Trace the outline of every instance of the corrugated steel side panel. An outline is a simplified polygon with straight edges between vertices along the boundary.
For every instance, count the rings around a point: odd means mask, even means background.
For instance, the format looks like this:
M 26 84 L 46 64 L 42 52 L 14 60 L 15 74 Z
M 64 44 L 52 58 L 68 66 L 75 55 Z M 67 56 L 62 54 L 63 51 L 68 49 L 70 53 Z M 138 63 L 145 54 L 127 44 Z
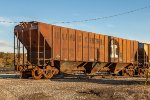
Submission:
M 110 56 L 111 62 L 114 62 L 114 37 L 112 35 L 110 38 Z
M 76 30 L 76 61 L 82 61 L 82 32 L 78 30 Z
M 109 60 L 109 53 L 108 55 L 109 51 L 108 52 L 109 48 L 109 41 L 108 36 L 105 36 L 105 44 L 104 42 L 105 46 L 104 49 L 105 53 L 104 58 L 105 56 L 105 62 L 108 62 Z
M 104 46 L 105 40 L 104 42 L 105 38 L 104 40 L 104 35 L 100 35 L 100 62 L 104 62 L 105 61 L 104 56 L 104 52 L 105 54 L 104 50 Z
M 89 55 L 88 56 L 89 53 L 89 48 L 88 50 L 89 46 L 89 36 L 88 32 L 83 32 L 83 61 L 88 61 L 89 57 L 88 59 Z
M 149 58 L 148 56 L 149 60 L 149 64 L 150 62 L 150 43 L 149 46 Z
M 134 62 L 137 61 L 137 57 L 138 47 L 138 42 L 136 41 L 134 41 Z
M 109 62 L 109 57 L 111 58 L 111 62 L 118 62 L 129 63 L 135 61 L 136 55 L 136 53 L 138 49 L 138 43 L 137 41 L 133 41 L 121 39 L 119 38 L 111 37 L 111 42 L 113 39 L 113 47 L 110 41 L 109 43 L 109 37 L 107 36 L 96 34 L 85 32 L 84 32 L 77 30 L 64 28 L 57 26 L 40 23 L 40 29 L 44 37 L 48 43 L 48 45 L 52 48 L 53 58 L 56 60 L 61 60 L 80 61 L 91 61 L 98 60 L 101 62 Z M 150 46 L 148 46 L 147 49 L 146 54 L 149 55 L 150 55 L 150 54 L 148 50 Z M 109 51 L 109 48 L 114 49 Z M 113 51 L 113 54 L 109 54 L 109 52 L 112 53 Z
M 52 30 L 53 27 L 52 25 L 49 25 L 48 33 L 49 35 L 48 35 L 48 44 L 49 44 L 49 46 L 51 47 L 52 50 L 52 47 L 53 47 L 53 30 Z M 52 53 L 52 52 L 51 52 Z M 51 54 L 52 55 L 52 54 Z
M 131 52 L 130 48 L 131 50 L 131 45 L 130 40 L 127 40 L 127 63 L 130 63 L 131 62 L 130 58 L 131 60 Z
M 76 35 L 75 30 L 71 29 L 67 29 L 69 30 L 69 61 L 75 61 L 76 52 L 74 51 L 76 51 L 76 47 L 75 43 L 76 39 Z
M 148 45 L 146 44 L 144 44 L 144 50 L 147 57 L 148 55 Z
M 114 62 L 118 63 L 119 59 L 119 39 L 116 37 L 114 37 Z
M 53 43 L 53 29 L 52 31 L 53 26 L 48 24 L 40 23 L 38 23 L 39 27 L 39 30 L 43 36 L 46 42 L 45 45 L 45 51 L 46 49 L 45 53 L 47 53 L 45 55 L 46 59 L 50 57 L 51 58 L 52 58 L 53 52 L 52 53 Z M 37 39 L 35 35 L 34 37 L 36 39 Z M 29 34 L 27 34 L 28 36 L 29 38 Z
M 124 38 L 123 40 L 123 63 L 126 63 L 127 61 L 127 42 Z
M 100 39 L 100 35 L 99 34 L 95 34 L 95 60 L 99 61 L 100 57 L 100 43 L 99 45 L 100 41 L 99 43 Z
M 64 61 L 68 60 L 69 57 L 68 54 L 69 56 L 68 51 L 68 44 L 69 46 L 68 41 L 68 29 L 66 28 L 61 28 L 61 60 L 66 60 Z
M 61 27 L 57 26 L 53 26 L 53 58 L 56 60 L 60 60 L 61 52 L 60 54 L 61 47 L 60 49 L 61 45 L 60 41 L 61 37 L 60 39 L 61 35 Z
M 119 39 L 119 63 L 122 63 L 123 61 L 123 41 L 120 37 Z
M 111 48 L 110 52 L 111 62 L 116 62 L 117 63 L 119 59 L 118 60 L 119 56 L 119 43 L 118 38 L 114 37 L 111 36 L 110 48 Z
M 46 40 L 48 42 L 49 46 L 52 46 L 52 40 L 51 42 L 52 39 L 52 35 L 51 37 L 52 33 L 52 25 L 45 24 L 43 23 L 39 23 L 39 30 Z
M 94 50 L 95 38 L 95 34 L 93 33 L 89 33 L 89 61 L 94 61 L 94 57 L 95 53 Z
M 130 54 L 131 53 L 130 55 L 131 63 L 135 62 L 134 61 L 134 41 L 131 41 L 130 52 L 131 50 Z
M 145 54 L 144 55 L 146 56 L 144 57 L 145 59 L 144 58 L 146 64 L 148 61 L 148 51 L 149 53 L 148 48 L 148 44 L 144 44 L 144 52 Z

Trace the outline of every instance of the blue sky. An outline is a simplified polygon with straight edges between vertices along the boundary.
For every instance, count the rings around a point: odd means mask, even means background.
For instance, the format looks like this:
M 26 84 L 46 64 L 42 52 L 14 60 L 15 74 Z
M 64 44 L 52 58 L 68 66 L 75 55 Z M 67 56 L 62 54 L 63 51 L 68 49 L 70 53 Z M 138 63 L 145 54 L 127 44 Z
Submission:
M 0 22 L 1 20 L 10 21 L 39 21 L 47 23 L 51 23 L 67 21 L 80 20 L 88 19 L 93 18 L 108 16 L 128 11 L 150 5 L 150 1 L 148 0 L 1 0 L 0 5 L 1 3 L 0 10 Z M 56 24 L 59 25 L 69 27 L 82 30 L 103 34 L 120 37 L 128 39 L 136 40 L 150 43 L 150 8 L 143 10 L 125 15 L 120 16 L 112 18 L 94 21 L 79 23 L 62 24 L 62 23 Z M 0 23 L 0 51 L 3 52 L 13 52 L 13 29 L 16 24 L 2 23 Z

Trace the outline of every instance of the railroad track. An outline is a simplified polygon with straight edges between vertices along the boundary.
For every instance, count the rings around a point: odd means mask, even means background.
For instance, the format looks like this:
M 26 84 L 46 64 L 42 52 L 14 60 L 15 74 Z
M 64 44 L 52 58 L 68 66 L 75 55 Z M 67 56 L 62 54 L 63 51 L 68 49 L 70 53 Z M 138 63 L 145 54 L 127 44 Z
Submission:
M 109 74 L 103 73 L 99 73 L 101 74 L 94 75 L 86 74 L 88 75 L 82 74 L 66 74 L 62 75 L 62 74 L 54 76 L 53 79 L 59 79 L 61 78 L 66 79 L 64 78 L 71 79 L 75 79 L 73 78 L 78 79 L 116 79 L 127 78 L 131 78 L 133 77 L 127 76 L 114 76 Z M 16 71 L 11 68 L 12 69 L 8 68 L 0 68 L 0 78 L 17 78 L 15 79 L 20 78 L 20 74 L 18 72 L 16 75 Z M 134 76 L 133 78 L 138 77 L 140 76 Z
M 0 78 L 2 79 L 13 78 L 11 79 L 16 79 L 20 78 L 20 75 L 18 74 L 0 74 Z
M 66 79 L 111 79 L 126 78 L 132 78 L 128 76 L 114 76 L 100 75 L 63 75 L 65 76 L 61 75 L 56 75 L 58 76 L 53 77 L 53 79 L 63 79 L 61 78 Z M 12 73 L 6 73 L 2 72 L 4 73 L 0 73 L 0 78 L 4 78 L 3 79 L 7 78 L 11 78 L 15 79 L 16 77 L 16 79 L 20 78 L 20 74 Z M 30 76 L 29 80 L 31 78 Z

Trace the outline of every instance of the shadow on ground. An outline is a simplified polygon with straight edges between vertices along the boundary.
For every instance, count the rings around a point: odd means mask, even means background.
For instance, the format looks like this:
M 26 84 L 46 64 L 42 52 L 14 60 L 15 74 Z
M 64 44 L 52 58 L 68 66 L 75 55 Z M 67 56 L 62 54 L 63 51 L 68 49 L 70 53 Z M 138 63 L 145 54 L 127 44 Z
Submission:
M 111 78 L 107 79 L 103 78 L 97 79 L 83 78 L 70 78 L 66 77 L 68 78 L 61 78 L 55 79 L 51 79 L 51 81 L 67 82 L 84 82 L 82 83 L 86 82 L 90 83 L 103 84 L 118 85 L 144 85 L 146 80 L 145 78 L 136 77 L 130 78 Z M 148 85 L 150 85 L 150 77 L 147 84 Z

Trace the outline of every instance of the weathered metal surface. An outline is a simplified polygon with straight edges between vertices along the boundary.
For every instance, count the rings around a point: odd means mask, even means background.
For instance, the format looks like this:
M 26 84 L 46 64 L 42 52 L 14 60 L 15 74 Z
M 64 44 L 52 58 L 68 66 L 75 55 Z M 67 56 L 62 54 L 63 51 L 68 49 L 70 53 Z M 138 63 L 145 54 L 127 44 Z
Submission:
M 136 41 L 134 41 L 134 59 L 135 61 L 133 62 L 138 63 L 137 60 L 138 62 L 138 42 Z
M 126 63 L 127 61 L 127 43 L 125 42 L 127 42 L 124 38 L 123 40 L 123 63 Z
M 57 26 L 45 24 L 43 23 L 38 23 L 38 27 L 40 32 L 39 47 L 39 52 L 43 52 L 41 53 L 37 53 L 38 51 L 37 46 L 38 48 L 38 43 L 36 39 L 38 38 L 37 32 L 38 32 L 36 28 L 32 27 L 34 30 L 27 30 L 26 28 L 28 34 L 24 34 L 24 38 L 28 39 L 24 42 L 24 46 L 27 47 L 28 51 L 28 59 L 30 62 L 30 59 L 38 58 L 38 54 L 39 55 L 39 59 L 43 57 L 45 58 L 43 59 L 48 59 L 52 58 L 55 60 L 84 61 L 94 61 L 94 60 L 102 62 L 109 62 L 111 58 L 111 62 L 114 62 L 119 63 L 117 62 L 129 63 L 131 62 L 136 58 L 131 55 L 134 55 L 135 57 L 135 53 L 137 48 L 137 44 L 135 41 L 134 43 L 129 40 L 126 40 L 114 37 L 111 36 L 110 38 L 107 36 L 91 33 L 81 31 L 72 29 L 69 29 Z M 18 37 L 20 41 L 24 41 L 20 34 Z M 31 27 L 30 25 L 27 25 L 27 28 Z M 34 60 L 33 60 L 32 62 L 38 62 Z M 31 36 L 31 39 L 27 38 Z M 129 48 L 127 50 L 127 47 L 131 47 Z M 49 55 L 48 57 L 46 56 Z
M 131 55 L 131 51 L 130 48 L 131 50 L 131 45 L 130 40 L 127 40 L 127 63 L 131 63 L 131 59 L 130 61 L 131 56 L 129 55 Z
M 105 56 L 105 48 L 104 44 L 105 46 L 104 35 L 100 35 L 100 62 L 104 62 L 105 61 L 104 56 L 105 58 L 104 54 Z
M 150 65 L 150 44 L 147 46 L 149 46 L 148 50 L 149 48 L 149 57 L 148 55 L 149 59 L 148 57 L 149 61 L 149 67 Z
M 37 65 L 32 71 L 32 77 L 36 80 L 43 78 L 42 77 L 43 72 L 42 69 L 40 69 Z
M 135 75 L 135 71 L 133 66 L 127 66 L 129 67 L 122 70 L 122 75 L 124 76 L 128 76 L 133 77 Z
M 110 41 L 110 56 L 111 62 L 115 62 L 118 63 L 119 59 L 119 43 L 118 38 L 114 37 L 111 36 Z
M 54 73 L 52 70 L 52 67 L 50 66 L 46 66 L 43 72 L 43 74 L 44 78 L 48 79 L 53 77 Z
M 76 61 L 82 61 L 82 55 L 83 57 L 82 52 L 82 46 L 83 48 L 82 41 L 82 31 L 76 30 L 76 50 L 75 48 L 76 54 Z
M 70 61 L 72 62 L 67 61 L 63 62 L 65 61 L 61 61 L 60 66 L 60 71 L 61 73 L 70 74 L 74 72 L 74 69 L 77 69 L 79 65 L 83 63 L 84 62 L 74 62 Z M 81 67 L 83 68 L 82 65 Z
M 98 63 L 92 68 L 91 73 L 91 74 L 95 74 L 101 71 L 108 71 L 110 70 L 106 67 L 104 67 L 108 64 L 106 63 Z
M 94 47 L 95 43 L 95 34 L 93 33 L 89 33 L 89 61 L 94 61 L 95 51 Z
M 105 66 L 105 68 L 110 70 L 114 73 L 116 74 L 118 73 L 126 67 L 128 68 L 127 65 L 134 64 L 138 65 L 140 63 L 145 64 L 139 66 L 148 66 L 148 62 L 150 62 L 150 45 L 144 44 L 143 48 L 143 53 L 141 53 L 142 50 L 139 49 L 139 42 L 130 40 L 123 39 L 111 36 L 107 36 L 99 34 L 72 29 L 62 27 L 38 22 L 31 22 L 29 23 L 23 23 L 17 26 L 16 25 L 15 32 L 16 40 L 14 40 L 17 45 L 18 46 L 13 48 L 18 50 L 17 51 L 17 60 L 15 57 L 15 65 L 16 63 L 18 67 L 17 70 L 21 66 L 26 67 L 23 65 L 35 65 L 40 66 L 41 70 L 47 64 L 53 65 L 51 66 L 56 67 L 59 69 L 63 72 L 73 72 L 73 70 L 81 70 L 88 73 L 93 72 L 100 71 L 104 68 L 101 66 Z M 25 54 L 25 48 L 27 52 L 27 64 L 25 64 L 25 59 L 20 59 L 21 49 L 24 54 Z M 108 64 L 108 66 L 104 65 Z M 29 69 L 32 70 L 33 68 Z M 51 63 L 46 63 L 49 62 Z
M 51 25 L 49 25 L 44 23 L 40 23 L 38 24 L 39 26 L 39 30 L 40 32 L 43 36 L 45 40 L 45 45 L 44 43 L 45 48 L 43 48 L 43 53 L 45 50 L 45 54 L 44 52 L 45 55 L 45 58 L 46 60 L 51 58 L 52 57 L 52 53 L 53 39 L 53 34 L 52 30 L 53 26 Z
M 110 66 L 109 67 L 111 72 L 115 74 L 117 74 L 127 66 L 130 64 L 119 63 L 115 63 Z
M 138 46 L 138 63 L 141 68 L 142 66 L 140 65 L 144 64 L 144 51 L 145 53 L 144 48 L 144 44 L 143 43 L 139 43 Z
M 144 61 L 145 67 L 147 63 L 148 65 L 148 51 L 149 53 L 148 48 L 148 44 L 144 44 Z
M 119 59 L 119 41 L 117 37 L 114 37 L 114 48 L 113 46 L 114 50 L 114 62 L 118 63 Z
M 123 61 L 123 41 L 120 37 L 119 39 L 119 63 L 122 63 Z
M 98 61 L 99 61 L 100 57 L 100 35 L 99 34 L 95 34 L 95 60 Z
M 69 61 L 75 61 L 76 53 L 76 42 L 75 44 L 76 40 L 76 35 L 75 30 L 71 29 L 69 29 Z
M 88 32 L 83 32 L 83 61 L 88 61 L 89 59 L 89 36 Z
M 130 46 L 131 44 L 130 49 L 131 53 L 130 51 L 130 57 L 131 63 L 133 63 L 135 58 L 134 57 L 134 41 L 131 40 Z
M 105 36 L 104 40 L 105 38 L 104 43 L 104 62 L 109 62 L 109 56 L 110 58 L 109 53 L 109 41 L 108 36 L 105 35 L 104 38 Z
M 38 23 L 38 27 L 41 34 L 43 35 L 44 39 L 46 39 L 46 41 L 47 41 L 49 46 L 51 47 L 52 45 L 52 40 L 51 42 L 52 38 L 52 25 L 50 25 L 43 23 Z
M 61 47 L 60 49 L 61 46 L 61 42 L 60 44 L 61 40 L 60 42 L 61 37 L 60 39 L 61 35 L 61 28 L 58 26 L 53 26 L 53 58 L 56 60 L 60 60 L 61 55 L 60 53 Z
M 109 55 L 111 62 L 112 62 L 116 61 L 114 60 L 115 54 L 115 47 L 114 49 L 115 45 L 114 38 L 112 35 L 110 38 L 109 44 L 110 42 L 110 57 Z
M 69 55 L 68 50 L 68 43 L 69 45 L 68 40 L 68 29 L 66 28 L 61 28 L 61 48 L 60 46 L 61 50 L 61 60 L 68 61 L 69 56 L 68 53 Z

